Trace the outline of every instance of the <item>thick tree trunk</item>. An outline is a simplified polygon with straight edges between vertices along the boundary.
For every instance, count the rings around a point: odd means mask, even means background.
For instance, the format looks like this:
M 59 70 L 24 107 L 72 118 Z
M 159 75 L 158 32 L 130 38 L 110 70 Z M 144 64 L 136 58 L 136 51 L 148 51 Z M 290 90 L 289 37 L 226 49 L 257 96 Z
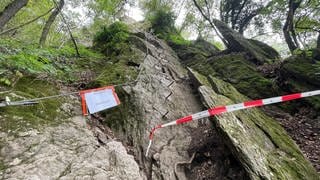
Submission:
M 14 17 L 17 12 L 25 6 L 27 5 L 28 1 L 29 0 L 15 0 L 7 6 L 5 8 L 1 13 L 0 11 L 0 29 L 2 29 L 5 25 L 8 21 L 9 22 L 12 17 Z
M 42 34 L 40 38 L 40 42 L 39 43 L 40 47 L 46 46 L 45 45 L 45 43 L 50 29 L 56 18 L 61 11 L 64 5 L 64 0 L 60 0 L 60 1 L 56 8 L 52 13 L 46 23 L 43 29 Z
M 297 41 L 295 32 L 293 23 L 294 15 L 296 10 L 300 5 L 302 1 L 303 0 L 294 1 L 296 0 L 289 0 L 289 8 L 285 24 L 283 28 L 283 32 L 284 34 L 285 40 L 291 52 L 292 53 L 295 49 L 299 48 L 298 42 Z

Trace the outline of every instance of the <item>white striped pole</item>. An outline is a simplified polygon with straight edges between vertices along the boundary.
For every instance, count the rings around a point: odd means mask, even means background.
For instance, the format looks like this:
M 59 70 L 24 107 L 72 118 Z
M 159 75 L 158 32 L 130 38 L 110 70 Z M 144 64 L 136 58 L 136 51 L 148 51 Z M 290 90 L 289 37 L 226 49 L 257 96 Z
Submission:
M 154 134 L 156 130 L 162 128 L 166 127 L 185 123 L 196 120 L 220 114 L 227 112 L 231 112 L 244 109 L 261 106 L 283 102 L 313 96 L 320 95 L 320 90 L 314 90 L 316 91 L 312 91 L 306 92 L 293 94 L 275 97 L 265 99 L 255 100 L 245 102 L 231 105 L 214 107 L 207 110 L 203 111 L 187 116 L 184 117 L 161 125 L 158 125 L 155 127 L 150 131 L 149 140 L 149 144 L 147 148 L 146 155 L 147 157 L 151 147 L 153 139 Z

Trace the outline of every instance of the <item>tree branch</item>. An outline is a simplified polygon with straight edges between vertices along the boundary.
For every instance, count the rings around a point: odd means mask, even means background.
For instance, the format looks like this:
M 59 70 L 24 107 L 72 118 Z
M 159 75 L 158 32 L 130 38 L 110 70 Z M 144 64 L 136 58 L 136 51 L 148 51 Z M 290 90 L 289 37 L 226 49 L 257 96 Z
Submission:
M 75 48 L 77 57 L 80 57 L 80 55 L 78 47 L 73 35 L 71 29 L 69 25 L 64 17 L 63 13 L 61 11 L 60 15 L 62 19 L 66 25 L 68 30 L 68 32 L 73 43 Z M 59 8 L 59 7 L 56 1 L 54 0 L 53 0 L 56 6 Z
M 196 0 L 193 0 L 193 2 L 196 7 L 199 11 L 203 17 L 203 18 L 207 20 L 218 36 L 227 47 L 228 47 L 228 45 L 229 43 L 224 39 L 215 26 L 209 17 L 205 15 L 203 11 L 199 5 Z
M 310 30 L 320 33 L 320 29 L 313 28 L 309 27 L 306 27 L 296 26 L 296 29 L 301 29 Z
M 43 14 L 29 21 L 27 21 L 27 22 L 13 28 L 0 32 L 0 35 L 2 35 L 18 29 L 32 23 L 41 18 L 45 16 L 51 12 L 54 8 L 51 8 L 50 10 Z

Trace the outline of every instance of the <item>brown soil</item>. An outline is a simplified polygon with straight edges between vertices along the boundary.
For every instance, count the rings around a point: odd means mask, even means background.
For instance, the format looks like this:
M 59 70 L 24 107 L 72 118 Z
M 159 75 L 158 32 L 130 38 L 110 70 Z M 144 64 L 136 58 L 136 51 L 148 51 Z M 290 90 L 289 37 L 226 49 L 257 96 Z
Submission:
M 192 136 L 192 142 L 189 151 L 190 158 L 195 152 L 195 155 L 191 163 L 180 164 L 178 167 L 184 169 L 188 179 L 202 180 L 209 179 L 235 179 L 239 180 L 244 179 L 249 179 L 241 165 L 234 157 L 229 150 L 224 144 L 222 139 L 218 136 L 216 130 L 212 127 L 214 126 L 206 124 L 208 125 L 203 125 L 198 128 L 190 129 Z M 315 113 L 307 108 L 300 108 L 300 111 L 293 115 L 285 112 L 275 106 L 263 107 L 264 112 L 276 119 L 282 125 L 297 144 L 305 155 L 311 162 L 318 172 L 320 172 L 320 117 L 315 117 Z
M 299 111 L 292 115 L 283 111 L 274 106 L 263 107 L 263 109 L 266 113 L 274 118 L 279 121 L 279 123 L 283 126 L 305 155 L 314 166 L 319 173 L 320 171 L 320 116 L 316 117 L 316 113 L 309 109 L 305 107 L 301 107 Z
M 215 179 L 219 180 L 226 179 L 235 179 L 240 180 L 245 179 L 249 179 L 246 174 L 245 170 L 241 166 L 241 165 L 233 156 L 228 148 L 224 144 L 222 139 L 218 136 L 216 131 L 213 127 L 208 121 L 206 125 L 204 124 L 198 128 L 190 129 L 192 140 L 189 151 L 190 157 L 195 153 L 194 159 L 193 159 L 191 164 L 187 164 L 179 165 L 179 168 L 184 168 L 188 179 L 201 180 L 211 180 Z

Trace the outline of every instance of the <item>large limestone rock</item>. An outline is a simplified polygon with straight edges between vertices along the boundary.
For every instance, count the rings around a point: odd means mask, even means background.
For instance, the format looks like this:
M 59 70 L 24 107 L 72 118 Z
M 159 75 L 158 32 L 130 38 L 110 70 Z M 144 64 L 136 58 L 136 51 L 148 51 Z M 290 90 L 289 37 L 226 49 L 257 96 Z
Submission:
M 153 145 L 148 158 L 144 156 L 148 145 L 149 135 L 149 131 L 155 126 L 184 116 L 201 110 L 201 104 L 192 93 L 192 90 L 186 80 L 187 76 L 187 72 L 181 65 L 171 48 L 162 41 L 150 35 L 145 42 L 145 34 L 139 33 L 139 37 L 135 37 L 135 41 L 142 41 L 134 44 L 145 53 L 144 45 L 148 50 L 148 54 L 141 61 L 141 67 L 142 71 L 139 76 L 137 83 L 131 86 L 126 86 L 117 89 L 120 100 L 123 103 L 106 115 L 106 122 L 114 129 L 117 136 L 123 139 L 134 147 L 136 157 L 142 169 L 144 169 L 149 179 L 186 179 L 185 172 L 175 171 L 175 166 L 177 162 L 182 162 L 187 161 L 191 158 L 188 152 L 189 146 L 192 140 L 190 128 L 199 127 L 197 122 L 191 123 L 185 126 L 178 126 L 173 129 L 169 128 L 162 129 L 156 132 Z
M 272 60 L 279 59 L 279 54 L 272 48 L 266 44 L 253 40 L 248 40 L 246 39 L 239 33 L 230 28 L 224 23 L 218 20 L 214 19 L 213 22 L 221 34 L 225 39 L 228 43 L 227 48 L 233 52 L 247 52 L 251 57 L 252 55 L 252 59 L 251 61 L 259 65 L 272 62 Z
M 218 130 L 228 146 L 246 170 L 251 179 L 319 179 L 319 175 L 312 166 L 310 162 L 305 158 L 297 146 L 293 141 L 286 133 L 284 129 L 273 119 L 269 117 L 257 109 L 249 109 L 230 113 L 226 113 L 221 115 L 215 116 L 212 120 Z M 196 85 L 204 103 L 207 107 L 211 107 L 239 103 L 248 99 L 238 92 L 232 85 L 211 76 L 207 79 L 203 76 L 195 72 L 190 69 L 189 71 Z
M 7 137 L 3 137 L 6 143 L 1 149 L 1 160 L 4 164 L 5 168 L 0 172 L 0 176 L 4 179 L 33 179 L 31 180 L 54 179 L 130 179 L 134 180 L 139 179 L 143 179 L 139 172 L 139 168 L 133 157 L 127 154 L 126 150 L 122 143 L 111 140 L 105 143 L 105 145 L 99 144 L 91 131 L 87 129 L 86 121 L 85 117 L 77 116 L 72 118 L 70 122 L 54 127 L 48 127 L 41 130 L 42 131 L 34 130 L 20 133 L 18 138 Z

